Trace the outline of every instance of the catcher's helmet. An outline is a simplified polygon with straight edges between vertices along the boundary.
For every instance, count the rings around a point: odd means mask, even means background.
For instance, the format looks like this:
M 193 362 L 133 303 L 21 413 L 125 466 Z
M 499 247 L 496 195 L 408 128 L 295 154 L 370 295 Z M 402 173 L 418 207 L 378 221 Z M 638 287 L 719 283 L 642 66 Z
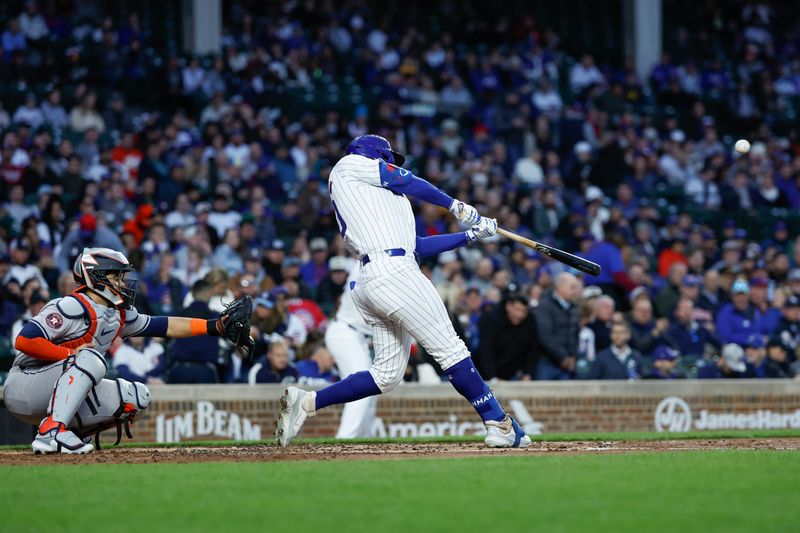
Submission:
M 107 248 L 85 248 L 78 256 L 73 266 L 73 276 L 74 280 L 100 296 L 112 305 L 121 309 L 132 307 L 136 292 L 136 279 L 125 279 L 128 273 L 133 272 L 133 268 L 123 253 Z M 109 279 L 108 274 L 116 274 L 116 280 Z
M 346 154 L 355 154 L 364 156 L 373 159 L 382 159 L 387 162 L 400 166 L 402 166 L 405 160 L 404 156 L 398 152 L 392 150 L 389 141 L 383 137 L 371 134 L 367 134 L 358 137 L 349 143 L 346 150 Z

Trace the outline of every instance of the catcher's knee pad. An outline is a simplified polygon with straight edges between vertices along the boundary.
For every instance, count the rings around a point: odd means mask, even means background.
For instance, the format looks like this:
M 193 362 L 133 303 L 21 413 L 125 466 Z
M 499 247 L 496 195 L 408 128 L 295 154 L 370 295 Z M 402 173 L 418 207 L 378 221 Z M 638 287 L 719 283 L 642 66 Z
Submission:
M 89 348 L 85 348 L 64 361 L 64 371 L 57 381 L 48 412 L 53 415 L 54 420 L 67 424 L 75 415 L 90 391 L 94 391 L 95 387 L 101 382 L 106 373 L 107 368 L 105 359 L 98 351 Z
M 84 374 L 92 381 L 92 385 L 95 386 L 103 379 L 107 371 L 107 364 L 104 357 L 96 350 L 89 348 L 84 348 L 73 356 L 71 364 L 67 362 L 67 367 L 66 372 L 69 372 L 71 368 L 75 368 Z
M 105 380 L 95 390 L 99 391 L 97 395 L 98 405 L 94 408 L 87 402 L 88 410 L 83 407 L 76 417 L 74 431 L 82 437 L 94 434 L 97 448 L 99 449 L 99 433 L 105 430 L 117 427 L 117 439 L 114 445 L 120 443 L 123 427 L 128 438 L 133 438 L 129 427 L 139 412 L 149 407 L 151 401 L 149 389 L 143 383 L 133 382 L 120 378 L 115 380 Z
M 123 413 L 129 413 L 134 410 L 137 412 L 146 409 L 150 404 L 150 392 L 146 385 L 140 382 L 131 382 L 121 378 L 116 380 L 118 386 Z
M 406 368 L 399 364 L 400 368 L 390 370 L 384 369 L 379 369 L 373 366 L 369 370 L 375 383 L 382 393 L 387 392 L 398 386 L 403 380 Z

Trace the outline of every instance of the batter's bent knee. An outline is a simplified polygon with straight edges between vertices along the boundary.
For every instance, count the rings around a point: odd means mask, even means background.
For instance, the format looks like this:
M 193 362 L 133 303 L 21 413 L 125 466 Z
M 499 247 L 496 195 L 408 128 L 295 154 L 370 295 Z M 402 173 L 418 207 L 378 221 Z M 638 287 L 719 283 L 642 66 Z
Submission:
M 382 393 L 388 392 L 398 386 L 403 380 L 405 372 L 405 368 L 402 368 L 394 372 L 379 371 L 373 367 L 368 370 L 372 376 L 375 383 Z

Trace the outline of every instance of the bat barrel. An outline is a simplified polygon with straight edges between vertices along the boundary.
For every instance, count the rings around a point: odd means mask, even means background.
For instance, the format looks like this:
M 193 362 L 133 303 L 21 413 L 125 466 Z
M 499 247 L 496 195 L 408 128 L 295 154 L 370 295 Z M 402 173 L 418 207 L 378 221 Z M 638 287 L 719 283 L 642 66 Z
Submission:
M 502 228 L 498 228 L 497 233 L 532 248 L 541 254 L 552 258 L 587 274 L 595 276 L 601 272 L 601 267 L 597 264 L 564 251 L 544 244 L 533 241 Z
M 600 265 L 569 253 L 562 250 L 538 243 L 536 250 L 545 255 L 585 273 L 595 276 L 599 274 L 601 269 Z

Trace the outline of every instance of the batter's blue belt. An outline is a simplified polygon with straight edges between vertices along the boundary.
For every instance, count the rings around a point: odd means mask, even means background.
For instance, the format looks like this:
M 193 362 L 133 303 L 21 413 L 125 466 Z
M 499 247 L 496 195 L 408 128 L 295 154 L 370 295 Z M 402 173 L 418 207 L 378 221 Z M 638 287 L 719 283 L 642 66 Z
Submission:
M 395 248 L 391 249 L 386 249 L 382 251 L 391 257 L 400 256 L 406 256 L 406 251 L 401 248 Z M 362 266 L 368 264 L 371 260 L 369 256 L 365 254 L 362 258 L 361 261 Z

